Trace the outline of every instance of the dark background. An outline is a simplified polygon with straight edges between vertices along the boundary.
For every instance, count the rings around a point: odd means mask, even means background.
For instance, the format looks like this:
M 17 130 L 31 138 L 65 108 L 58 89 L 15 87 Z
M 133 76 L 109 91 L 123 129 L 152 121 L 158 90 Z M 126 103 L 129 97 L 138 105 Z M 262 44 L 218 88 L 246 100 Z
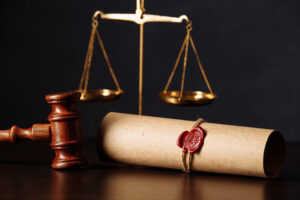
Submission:
M 146 13 L 174 16 L 185 14 L 194 22 L 192 34 L 200 56 L 213 89 L 219 97 L 213 104 L 201 107 L 180 107 L 163 104 L 158 98 L 158 93 L 164 88 L 185 35 L 185 24 L 150 23 L 145 25 L 144 88 L 144 99 L 143 114 L 150 115 L 194 120 L 201 116 L 210 122 L 279 129 L 288 141 L 300 141 L 299 124 L 300 110 L 298 104 L 300 100 L 299 88 L 300 62 L 300 3 L 296 0 L 277 0 L 227 1 L 221 0 L 187 0 L 183 1 L 175 0 L 155 1 L 145 0 Z M 81 75 L 91 27 L 91 17 L 95 11 L 133 13 L 136 6 L 135 0 L 39 1 L 1 1 L 0 19 L 1 27 L 1 77 L 0 82 L 2 95 L 0 99 L 1 113 L 0 129 L 6 129 L 15 124 L 25 127 L 37 122 L 45 123 L 50 110 L 44 99 L 45 94 L 77 89 Z M 100 21 L 100 31 L 113 66 L 121 86 L 126 92 L 119 101 L 102 103 L 82 103 L 78 106 L 84 115 L 83 130 L 86 136 L 96 136 L 98 127 L 104 115 L 110 111 L 137 113 L 138 103 L 138 56 L 139 26 L 132 22 Z M 106 66 L 103 56 L 97 45 L 91 72 L 90 88 L 115 88 Z M 194 56 L 190 53 L 185 89 L 206 89 Z M 178 70 L 170 89 L 179 88 L 179 80 L 182 70 Z

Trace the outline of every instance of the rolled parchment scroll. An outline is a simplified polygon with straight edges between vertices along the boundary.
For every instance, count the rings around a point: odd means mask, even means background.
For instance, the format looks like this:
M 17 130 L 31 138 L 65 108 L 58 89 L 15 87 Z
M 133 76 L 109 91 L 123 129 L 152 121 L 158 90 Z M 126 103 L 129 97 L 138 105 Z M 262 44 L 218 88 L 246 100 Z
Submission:
M 254 128 L 219 124 L 205 122 L 200 125 L 206 132 L 206 136 L 201 150 L 194 153 L 192 163 L 192 170 L 197 171 L 221 173 L 230 174 L 274 178 L 278 176 L 283 168 L 285 157 L 285 141 L 281 134 L 277 131 L 269 129 Z M 108 158 L 115 161 L 139 165 L 169 168 L 176 169 L 182 169 L 182 150 L 175 144 L 178 137 L 183 131 L 191 129 L 196 121 L 192 121 L 155 117 L 127 114 L 111 112 L 106 115 L 101 123 L 98 135 L 98 149 L 100 158 Z

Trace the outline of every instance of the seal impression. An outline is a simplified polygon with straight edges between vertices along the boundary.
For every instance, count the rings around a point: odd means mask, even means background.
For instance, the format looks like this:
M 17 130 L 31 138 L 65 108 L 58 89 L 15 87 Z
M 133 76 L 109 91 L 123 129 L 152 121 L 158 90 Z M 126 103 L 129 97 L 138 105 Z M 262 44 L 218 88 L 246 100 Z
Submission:
M 206 134 L 204 129 L 202 127 L 198 126 L 195 127 L 195 128 L 190 131 L 185 131 L 181 133 L 177 140 L 177 145 L 181 148 L 184 153 L 190 152 L 192 154 L 202 147 L 205 135 Z

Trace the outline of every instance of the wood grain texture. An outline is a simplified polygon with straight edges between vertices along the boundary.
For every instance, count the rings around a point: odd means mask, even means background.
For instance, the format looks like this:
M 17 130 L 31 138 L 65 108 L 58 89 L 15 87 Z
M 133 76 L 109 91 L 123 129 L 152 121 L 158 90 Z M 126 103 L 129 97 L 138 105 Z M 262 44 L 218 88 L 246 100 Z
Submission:
M 7 142 L 16 143 L 24 140 L 41 141 L 46 140 L 46 141 L 51 139 L 50 126 L 50 124 L 34 124 L 32 127 L 25 129 L 19 127 L 14 125 L 10 129 L 6 130 L 0 130 L 0 142 Z
M 55 169 L 61 169 L 79 167 L 85 166 L 87 162 L 81 151 L 83 144 L 81 122 L 82 115 L 77 109 L 76 105 L 80 98 L 81 94 L 78 92 L 65 92 L 67 93 L 51 94 L 46 96 L 45 98 L 48 103 L 52 108 L 51 112 L 48 117 L 51 125 L 52 140 L 50 144 L 56 155 L 52 162 L 51 166 Z

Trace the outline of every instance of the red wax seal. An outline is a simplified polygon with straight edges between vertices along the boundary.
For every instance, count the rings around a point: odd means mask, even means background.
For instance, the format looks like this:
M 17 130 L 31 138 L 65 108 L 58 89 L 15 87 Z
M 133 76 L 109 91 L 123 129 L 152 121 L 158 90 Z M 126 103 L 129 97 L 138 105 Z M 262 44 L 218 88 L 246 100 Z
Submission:
M 177 140 L 177 145 L 181 148 L 184 153 L 187 153 L 189 150 L 191 154 L 197 151 L 203 144 L 204 139 L 205 135 L 205 130 L 199 126 L 196 126 L 195 128 L 190 131 L 185 131 L 181 133 Z

